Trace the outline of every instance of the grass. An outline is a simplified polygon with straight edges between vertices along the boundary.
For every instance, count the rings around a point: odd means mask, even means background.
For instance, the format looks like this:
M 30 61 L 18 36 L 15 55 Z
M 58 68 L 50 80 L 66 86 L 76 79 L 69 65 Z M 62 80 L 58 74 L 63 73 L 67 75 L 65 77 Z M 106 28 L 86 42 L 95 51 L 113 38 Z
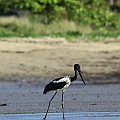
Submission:
M 101 28 L 97 30 L 93 30 L 89 25 L 75 24 L 74 22 L 66 20 L 57 21 L 50 24 L 44 24 L 40 23 L 38 19 L 32 20 L 28 19 L 27 17 L 23 17 L 19 18 L 15 17 L 11 16 L 13 17 L 0 17 L 0 38 L 19 37 L 23 38 L 24 37 L 29 37 L 36 38 L 46 36 L 54 37 L 55 38 L 59 37 L 63 37 L 69 40 L 85 40 L 98 41 L 107 39 L 112 38 L 116 39 L 120 39 L 120 30 L 115 31 L 115 29 L 113 33 L 113 30 L 109 31 L 104 29 L 105 28 Z

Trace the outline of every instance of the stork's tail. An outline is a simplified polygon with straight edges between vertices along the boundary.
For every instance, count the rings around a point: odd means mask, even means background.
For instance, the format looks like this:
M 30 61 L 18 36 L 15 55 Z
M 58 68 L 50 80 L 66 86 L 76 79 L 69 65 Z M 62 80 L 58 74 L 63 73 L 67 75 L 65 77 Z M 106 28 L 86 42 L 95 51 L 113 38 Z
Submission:
M 44 89 L 43 94 L 46 94 L 47 93 L 46 89 Z
M 43 93 L 44 94 L 45 94 L 50 91 L 51 85 L 50 83 L 46 85 L 44 90 Z

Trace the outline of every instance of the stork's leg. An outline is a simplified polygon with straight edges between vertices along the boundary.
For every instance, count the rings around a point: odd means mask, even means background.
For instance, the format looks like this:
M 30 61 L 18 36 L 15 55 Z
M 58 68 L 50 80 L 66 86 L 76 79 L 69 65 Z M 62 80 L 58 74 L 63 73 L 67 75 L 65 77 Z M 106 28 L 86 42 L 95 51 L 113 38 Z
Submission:
M 63 119 L 65 119 L 64 114 L 64 91 L 62 91 L 62 107 L 63 115 Z
M 43 120 L 46 120 L 47 114 L 48 113 L 51 102 L 57 93 L 57 90 L 49 102 L 47 112 L 46 110 L 45 118 L 44 116 Z

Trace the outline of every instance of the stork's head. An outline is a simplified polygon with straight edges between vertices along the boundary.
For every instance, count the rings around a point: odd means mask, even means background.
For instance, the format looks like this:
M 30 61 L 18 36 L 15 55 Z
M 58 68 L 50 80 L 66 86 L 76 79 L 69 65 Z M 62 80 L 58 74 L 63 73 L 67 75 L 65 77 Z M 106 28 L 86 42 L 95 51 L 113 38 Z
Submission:
M 86 84 L 83 79 L 81 70 L 80 69 L 80 65 L 78 64 L 74 64 L 74 70 L 78 71 L 79 74 L 84 84 Z

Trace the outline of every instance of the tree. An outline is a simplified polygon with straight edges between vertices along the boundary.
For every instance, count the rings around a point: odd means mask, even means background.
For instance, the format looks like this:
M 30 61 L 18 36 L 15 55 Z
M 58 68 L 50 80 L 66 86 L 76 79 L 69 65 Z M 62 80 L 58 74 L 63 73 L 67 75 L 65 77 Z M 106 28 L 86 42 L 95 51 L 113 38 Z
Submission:
M 44 19 L 45 23 L 49 23 L 52 21 L 56 20 L 65 19 L 72 20 L 76 22 L 81 22 L 86 24 L 90 24 L 95 27 L 107 26 L 118 27 L 119 27 L 118 24 L 120 22 L 116 22 L 114 15 L 114 13 L 110 10 L 109 6 L 105 1 L 105 0 L 67 0 L 28 0 L 14 0 L 10 1 L 6 0 L 0 0 L 0 11 L 3 11 L 3 13 L 7 13 L 9 11 L 14 9 L 17 10 L 21 10 L 28 11 L 32 14 L 36 14 L 42 16 L 43 16 L 47 19 Z

